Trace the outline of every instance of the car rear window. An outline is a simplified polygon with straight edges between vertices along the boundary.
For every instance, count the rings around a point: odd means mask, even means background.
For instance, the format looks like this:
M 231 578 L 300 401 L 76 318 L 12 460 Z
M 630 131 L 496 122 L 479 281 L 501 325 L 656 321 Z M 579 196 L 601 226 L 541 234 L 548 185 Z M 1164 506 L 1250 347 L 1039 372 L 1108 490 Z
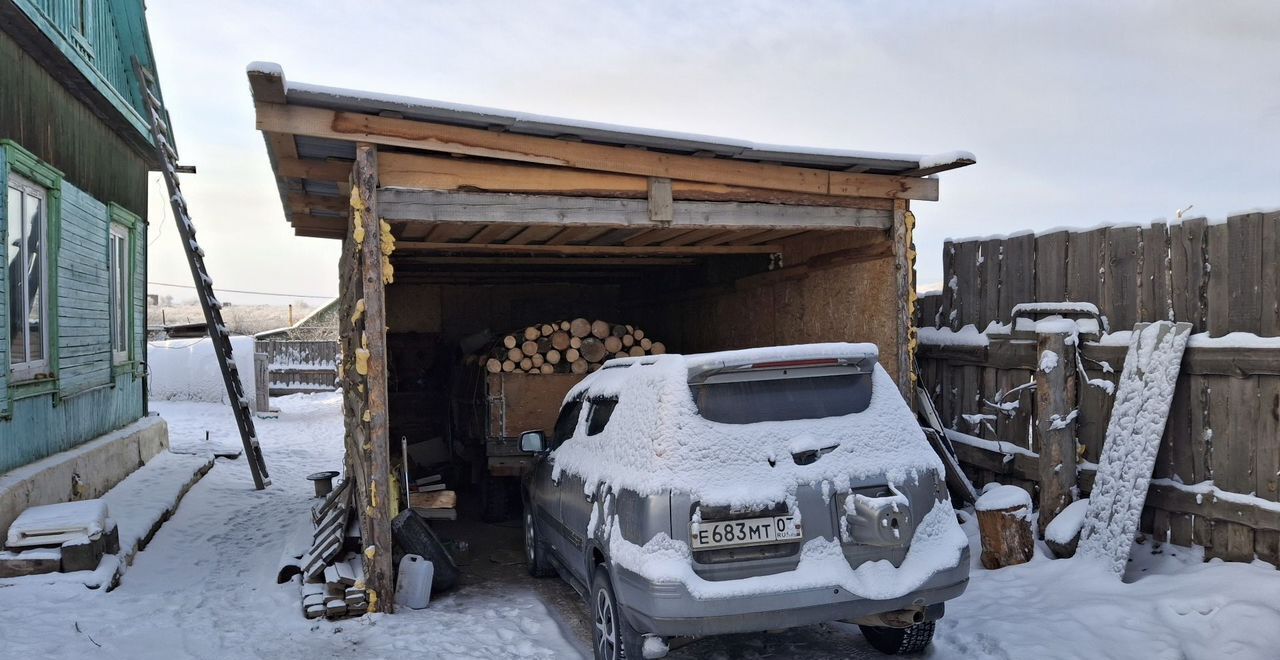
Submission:
M 871 373 L 851 373 L 759 379 L 742 379 L 729 382 L 715 382 L 690 384 L 700 416 L 710 421 L 731 424 L 745 424 L 768 421 L 786 421 L 841 416 L 864 411 L 868 407 L 871 397 L 872 380 Z

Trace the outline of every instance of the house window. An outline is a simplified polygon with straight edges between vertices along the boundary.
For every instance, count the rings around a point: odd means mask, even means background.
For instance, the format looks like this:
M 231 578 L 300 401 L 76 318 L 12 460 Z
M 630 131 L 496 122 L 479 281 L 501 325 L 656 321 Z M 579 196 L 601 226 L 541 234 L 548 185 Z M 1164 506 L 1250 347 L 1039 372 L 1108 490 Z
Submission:
M 131 298 L 129 285 L 132 274 L 130 230 L 121 224 L 111 223 L 109 239 L 110 290 L 112 317 L 111 343 L 114 363 L 119 364 L 129 360 Z
M 47 250 L 47 226 L 46 191 L 20 176 L 10 172 L 7 187 L 7 228 L 5 254 L 8 288 L 8 333 L 10 366 L 15 380 L 26 380 L 48 371 Z
M 93 18 L 94 0 L 72 0 L 70 20 L 74 40 L 84 54 L 90 58 L 94 54 L 90 39 L 93 28 Z

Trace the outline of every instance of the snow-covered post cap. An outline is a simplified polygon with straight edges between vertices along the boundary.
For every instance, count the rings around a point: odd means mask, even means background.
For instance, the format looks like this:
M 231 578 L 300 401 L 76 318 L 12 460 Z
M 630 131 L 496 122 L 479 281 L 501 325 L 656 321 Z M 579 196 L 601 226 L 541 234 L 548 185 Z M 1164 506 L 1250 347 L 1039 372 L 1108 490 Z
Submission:
M 1030 510 L 1032 506 L 1031 496 L 1027 491 L 1019 487 L 1011 485 L 998 485 L 987 490 L 980 496 L 975 504 L 975 511 L 992 511 L 1015 510 L 1021 507 Z

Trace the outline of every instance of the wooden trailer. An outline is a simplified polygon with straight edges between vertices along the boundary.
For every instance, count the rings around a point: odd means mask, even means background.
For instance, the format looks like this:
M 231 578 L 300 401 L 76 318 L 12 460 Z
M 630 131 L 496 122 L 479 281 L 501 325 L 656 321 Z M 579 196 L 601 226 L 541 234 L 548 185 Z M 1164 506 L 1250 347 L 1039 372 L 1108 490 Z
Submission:
M 818 341 L 867 341 L 879 344 L 882 362 L 906 393 L 910 384 L 913 284 L 910 201 L 938 199 L 937 173 L 974 163 L 967 152 L 928 157 L 768 147 L 737 141 L 627 129 L 471 107 L 288 83 L 276 65 L 254 65 L 248 69 L 259 129 L 263 132 L 287 219 L 299 235 L 343 240 L 340 287 L 348 474 L 354 479 L 365 542 L 370 609 L 389 611 L 393 602 L 389 508 L 389 444 L 408 432 L 450 444 L 446 386 L 474 338 L 556 318 L 599 318 L 642 325 L 675 353 Z

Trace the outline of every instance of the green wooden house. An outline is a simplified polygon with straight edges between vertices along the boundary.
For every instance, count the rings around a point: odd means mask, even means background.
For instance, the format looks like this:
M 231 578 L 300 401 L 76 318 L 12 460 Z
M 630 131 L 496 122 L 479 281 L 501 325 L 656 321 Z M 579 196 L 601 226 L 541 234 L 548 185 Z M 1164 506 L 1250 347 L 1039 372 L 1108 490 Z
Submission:
M 7 194 L 0 208 L 0 235 L 5 267 L 0 270 L 0 531 L 9 525 L 8 508 L 97 495 L 168 444 L 163 422 L 146 414 L 145 369 L 146 219 L 149 169 L 157 169 L 134 59 L 155 72 L 143 0 L 0 0 L 0 188 Z M 21 481 L 20 493 L 6 495 Z

